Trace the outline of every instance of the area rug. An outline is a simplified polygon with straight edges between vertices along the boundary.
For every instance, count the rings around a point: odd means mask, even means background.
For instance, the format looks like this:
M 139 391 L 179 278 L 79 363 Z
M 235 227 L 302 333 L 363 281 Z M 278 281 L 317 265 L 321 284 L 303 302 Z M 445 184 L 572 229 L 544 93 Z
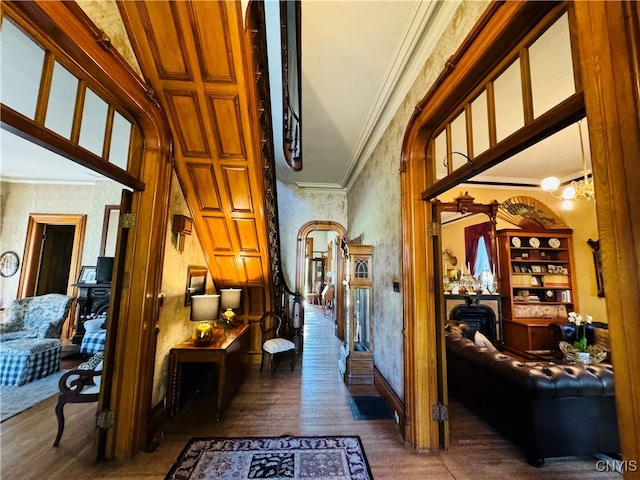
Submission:
M 0 386 L 0 422 L 4 421 L 25 410 L 50 397 L 57 394 L 59 391 L 58 385 L 60 377 L 67 371 L 62 370 L 46 377 L 20 386 Z
M 349 400 L 353 418 L 356 420 L 370 420 L 389 419 L 393 418 L 390 410 L 389 409 L 382 396 L 351 396 Z
M 164 480 L 203 480 L 207 479 L 226 480 L 266 479 L 361 480 L 373 479 L 360 438 L 356 436 L 305 437 L 284 436 L 271 438 L 267 437 L 232 438 L 198 438 L 190 440 Z

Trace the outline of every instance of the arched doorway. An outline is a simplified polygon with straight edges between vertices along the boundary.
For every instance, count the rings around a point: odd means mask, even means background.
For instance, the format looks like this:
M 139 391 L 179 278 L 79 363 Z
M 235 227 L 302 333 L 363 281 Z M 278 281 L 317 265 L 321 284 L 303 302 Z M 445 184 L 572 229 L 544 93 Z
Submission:
M 603 266 L 604 278 L 621 287 L 606 299 L 612 342 L 618 364 L 626 371 L 638 371 L 637 339 L 638 325 L 620 321 L 637 308 L 638 294 L 638 268 L 624 269 L 623 265 L 636 264 L 631 241 L 639 226 L 616 214 L 616 205 L 637 205 L 637 201 L 631 199 L 628 183 L 632 177 L 637 184 L 637 163 L 631 159 L 640 151 L 638 118 L 625 104 L 623 97 L 638 99 L 638 90 L 617 76 L 610 45 L 615 45 L 616 63 L 622 59 L 637 65 L 638 11 L 633 2 L 575 3 L 568 4 L 574 48 L 574 62 L 577 77 L 575 94 L 560 104 L 540 122 L 529 121 L 526 126 L 454 172 L 448 171 L 448 182 L 436 181 L 432 140 L 443 121 L 451 122 L 458 109 L 487 75 L 507 66 L 509 51 L 516 45 L 523 47 L 526 40 L 534 37 L 536 28 L 564 7 L 553 4 L 542 6 L 533 1 L 503 4 L 492 4 L 415 111 L 406 131 L 403 147 L 402 190 L 403 236 L 408 240 L 404 246 L 405 322 L 407 326 L 405 350 L 406 406 L 407 416 L 412 419 L 406 438 L 418 449 L 436 449 L 447 445 L 446 421 L 436 425 L 431 418 L 432 406 L 442 400 L 442 389 L 437 380 L 445 367 L 436 332 L 438 319 L 434 265 L 440 254 L 436 249 L 433 213 L 426 202 L 485 168 L 492 166 L 585 116 L 589 122 L 589 134 L 592 150 L 601 158 L 593 165 L 601 239 L 607 239 L 609 252 Z M 630 458 L 638 453 L 637 433 L 633 426 L 638 424 L 635 392 L 637 388 L 629 376 L 616 376 L 616 390 L 624 393 L 618 411 L 622 448 Z M 602 34 L 594 42 L 591 34 L 596 31 Z M 632 144 L 626 143 L 625 138 L 633 138 Z
M 127 214 L 121 225 L 115 256 L 116 262 L 112 301 L 114 307 L 110 313 L 101 395 L 98 408 L 99 412 L 117 411 L 113 425 L 103 424 L 99 431 L 97 454 L 108 458 L 124 460 L 146 445 L 153 377 L 154 329 L 148 326 L 154 323 L 158 312 L 164 236 L 155 234 L 166 229 L 168 194 L 171 170 L 169 159 L 171 148 L 166 119 L 149 92 L 108 41 L 99 40 L 95 36 L 96 29 L 77 5 L 66 5 L 62 2 L 49 2 L 42 4 L 20 2 L 3 2 L 3 22 L 11 20 L 15 25 L 14 31 L 38 40 L 40 50 L 47 52 L 46 68 L 35 68 L 39 72 L 48 72 L 46 78 L 50 79 L 55 65 L 65 69 L 75 79 L 72 83 L 83 91 L 83 95 L 69 95 L 73 102 L 86 96 L 101 97 L 95 102 L 105 108 L 109 117 L 109 132 L 124 118 L 130 122 L 130 141 L 123 149 L 125 160 L 117 164 L 109 163 L 109 142 L 100 142 L 96 149 L 84 148 L 78 134 L 80 124 L 76 123 L 75 135 L 68 136 L 50 131 L 45 124 L 46 103 L 52 83 L 31 78 L 36 88 L 29 90 L 32 99 L 38 106 L 36 115 L 26 116 L 19 112 L 18 106 L 2 104 L 2 127 L 130 187 L 133 191 L 122 204 L 121 212 Z M 52 30 L 57 32 L 55 39 L 50 36 Z M 117 317 L 123 320 L 119 329 Z
M 313 291 L 313 284 L 320 280 L 322 291 L 328 283 L 333 284 L 335 291 L 332 314 L 335 315 L 336 329 L 336 336 L 342 339 L 344 335 L 344 327 L 343 308 L 340 300 L 343 294 L 343 287 L 341 279 L 343 275 L 343 263 L 339 253 L 339 247 L 341 239 L 346 239 L 346 229 L 339 223 L 332 221 L 311 221 L 303 225 L 299 230 L 297 238 L 296 259 L 296 290 L 305 294 L 309 292 L 309 286 Z M 322 252 L 331 252 L 330 263 L 326 262 L 329 256 L 321 257 L 323 266 L 320 278 L 318 277 L 319 269 L 310 269 L 308 265 L 313 265 L 313 249 L 310 245 L 309 239 L 313 232 L 331 232 L 335 234 L 332 240 L 335 244 L 335 249 L 324 244 Z M 330 278 L 326 273 L 331 273 Z

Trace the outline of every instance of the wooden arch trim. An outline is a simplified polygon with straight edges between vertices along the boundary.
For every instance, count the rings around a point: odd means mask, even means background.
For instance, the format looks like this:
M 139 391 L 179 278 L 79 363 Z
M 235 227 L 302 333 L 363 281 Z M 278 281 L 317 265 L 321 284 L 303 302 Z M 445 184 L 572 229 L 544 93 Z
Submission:
M 405 324 L 405 377 L 406 439 L 418 450 L 436 450 L 448 445 L 448 425 L 440 425 L 431 419 L 432 407 L 443 400 L 437 373 L 444 365 L 442 338 L 437 335 L 438 313 L 436 298 L 435 264 L 440 254 L 434 248 L 434 243 L 427 233 L 435 220 L 429 203 L 425 201 L 450 188 L 440 181 L 441 189 L 425 192 L 425 188 L 435 184 L 435 173 L 429 166 L 429 143 L 434 132 L 460 105 L 526 36 L 547 15 L 561 4 L 554 2 L 495 2 L 489 6 L 418 106 L 408 124 L 403 141 L 401 168 L 401 202 L 403 238 L 403 282 L 406 294 L 403 300 Z M 499 152 L 492 152 L 492 158 L 472 163 L 468 171 L 451 175 L 446 179 L 453 185 L 470 176 L 476 168 L 497 163 L 523 141 L 519 138 Z M 585 114 L 581 95 L 576 95 L 566 107 L 575 115 L 577 111 Z M 536 137 L 542 133 L 526 131 L 526 135 Z M 558 126 L 545 124 L 543 130 L 547 131 Z
M 103 379 L 112 378 L 111 395 L 101 395 L 98 409 L 117 412 L 113 426 L 99 435 L 97 455 L 114 460 L 125 460 L 146 446 L 152 392 L 155 345 L 154 325 L 158 314 L 165 236 L 157 233 L 166 231 L 171 168 L 170 159 L 172 148 L 167 120 L 150 90 L 140 79 L 103 34 L 74 2 L 54 1 L 42 1 L 24 2 L 7 0 L 2 3 L 2 11 L 45 46 L 53 49 L 79 68 L 83 78 L 89 80 L 132 116 L 141 131 L 134 135 L 132 157 L 141 159 L 132 172 L 145 187 L 144 191 L 133 191 L 131 213 L 135 214 L 136 222 L 129 235 L 126 251 L 122 251 L 117 274 L 122 283 L 120 309 L 110 314 L 119 317 L 120 328 L 112 351 L 113 361 L 105 361 Z
M 573 38 L 577 46 L 575 63 L 581 79 L 583 93 L 573 98 L 571 107 L 554 113 L 564 119 L 586 113 L 594 161 L 594 180 L 598 201 L 596 205 L 602 253 L 604 282 L 617 286 L 606 298 L 610 335 L 616 361 L 616 399 L 623 458 L 638 458 L 640 454 L 638 378 L 640 374 L 640 323 L 624 320 L 637 317 L 640 295 L 640 267 L 637 244 L 640 233 L 640 222 L 629 222 L 629 212 L 639 210 L 640 173 L 637 159 L 640 155 L 640 120 L 635 109 L 640 99 L 640 92 L 637 87 L 640 76 L 640 7 L 636 1 L 613 1 L 609 2 L 576 2 L 568 4 Z M 431 210 L 426 207 L 421 190 L 433 183 L 435 176 L 427 167 L 428 143 L 436 125 L 450 113 L 464 88 L 472 88 L 473 79 L 491 71 L 492 63 L 508 53 L 509 49 L 539 21 L 541 12 L 563 4 L 534 2 L 493 3 L 418 108 L 407 127 L 402 150 L 401 193 L 403 237 L 408 240 L 403 247 L 403 278 L 406 288 L 404 311 L 406 329 L 405 344 L 405 394 L 408 426 L 407 439 L 418 450 L 434 450 L 446 446 L 446 431 L 430 419 L 431 406 L 438 401 L 437 372 L 445 360 L 437 355 L 434 282 L 433 269 L 435 258 L 432 243 L 425 235 L 432 218 Z M 621 65 L 628 69 L 629 75 L 619 75 Z M 636 472 L 626 472 L 630 478 L 640 478 Z M 439 192 L 431 190 L 426 197 L 436 196 Z
M 334 221 L 311 221 L 304 224 L 298 231 L 296 250 L 296 291 L 302 292 L 304 288 L 305 258 L 305 248 L 307 235 L 314 231 L 333 231 L 337 232 L 339 237 L 346 240 L 347 231 L 345 227 L 339 223 Z M 343 304 L 340 300 L 344 298 L 344 286 L 341 280 L 344 275 L 344 263 L 340 259 L 336 258 L 336 271 L 335 288 L 337 332 L 337 336 L 341 339 L 344 327 L 343 312 Z
M 347 231 L 346 228 L 337 222 L 331 221 L 311 221 L 304 224 L 298 231 L 296 253 L 296 284 L 295 282 L 296 291 L 302 292 L 304 287 L 304 273 L 305 251 L 305 243 L 307 235 L 314 231 L 336 231 L 340 238 L 346 238 Z M 338 278 L 341 278 L 340 272 L 338 272 Z M 340 261 L 337 265 L 341 268 Z

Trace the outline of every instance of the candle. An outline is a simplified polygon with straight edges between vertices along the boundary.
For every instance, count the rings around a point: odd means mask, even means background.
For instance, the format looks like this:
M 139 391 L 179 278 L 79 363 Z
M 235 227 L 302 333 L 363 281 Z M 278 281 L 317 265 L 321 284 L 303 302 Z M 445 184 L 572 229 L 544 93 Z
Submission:
M 470 264 L 468 261 L 467 266 L 467 272 L 469 276 L 471 275 Z

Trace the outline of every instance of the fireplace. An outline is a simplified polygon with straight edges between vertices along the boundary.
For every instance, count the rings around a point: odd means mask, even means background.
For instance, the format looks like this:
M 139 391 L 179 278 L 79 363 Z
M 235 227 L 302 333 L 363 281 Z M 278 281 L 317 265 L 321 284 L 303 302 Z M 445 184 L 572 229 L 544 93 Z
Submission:
M 502 332 L 501 304 L 499 295 L 445 295 L 446 315 L 446 319 L 457 321 L 463 321 L 471 326 L 483 334 L 496 346 L 502 345 Z
M 77 299 L 78 305 L 77 311 L 76 330 L 71 342 L 76 345 L 80 345 L 85 332 L 84 323 L 87 319 L 102 316 L 106 316 L 108 312 L 110 299 L 111 287 L 110 283 L 85 284 L 79 283 L 74 285 L 78 288 L 78 295 Z

